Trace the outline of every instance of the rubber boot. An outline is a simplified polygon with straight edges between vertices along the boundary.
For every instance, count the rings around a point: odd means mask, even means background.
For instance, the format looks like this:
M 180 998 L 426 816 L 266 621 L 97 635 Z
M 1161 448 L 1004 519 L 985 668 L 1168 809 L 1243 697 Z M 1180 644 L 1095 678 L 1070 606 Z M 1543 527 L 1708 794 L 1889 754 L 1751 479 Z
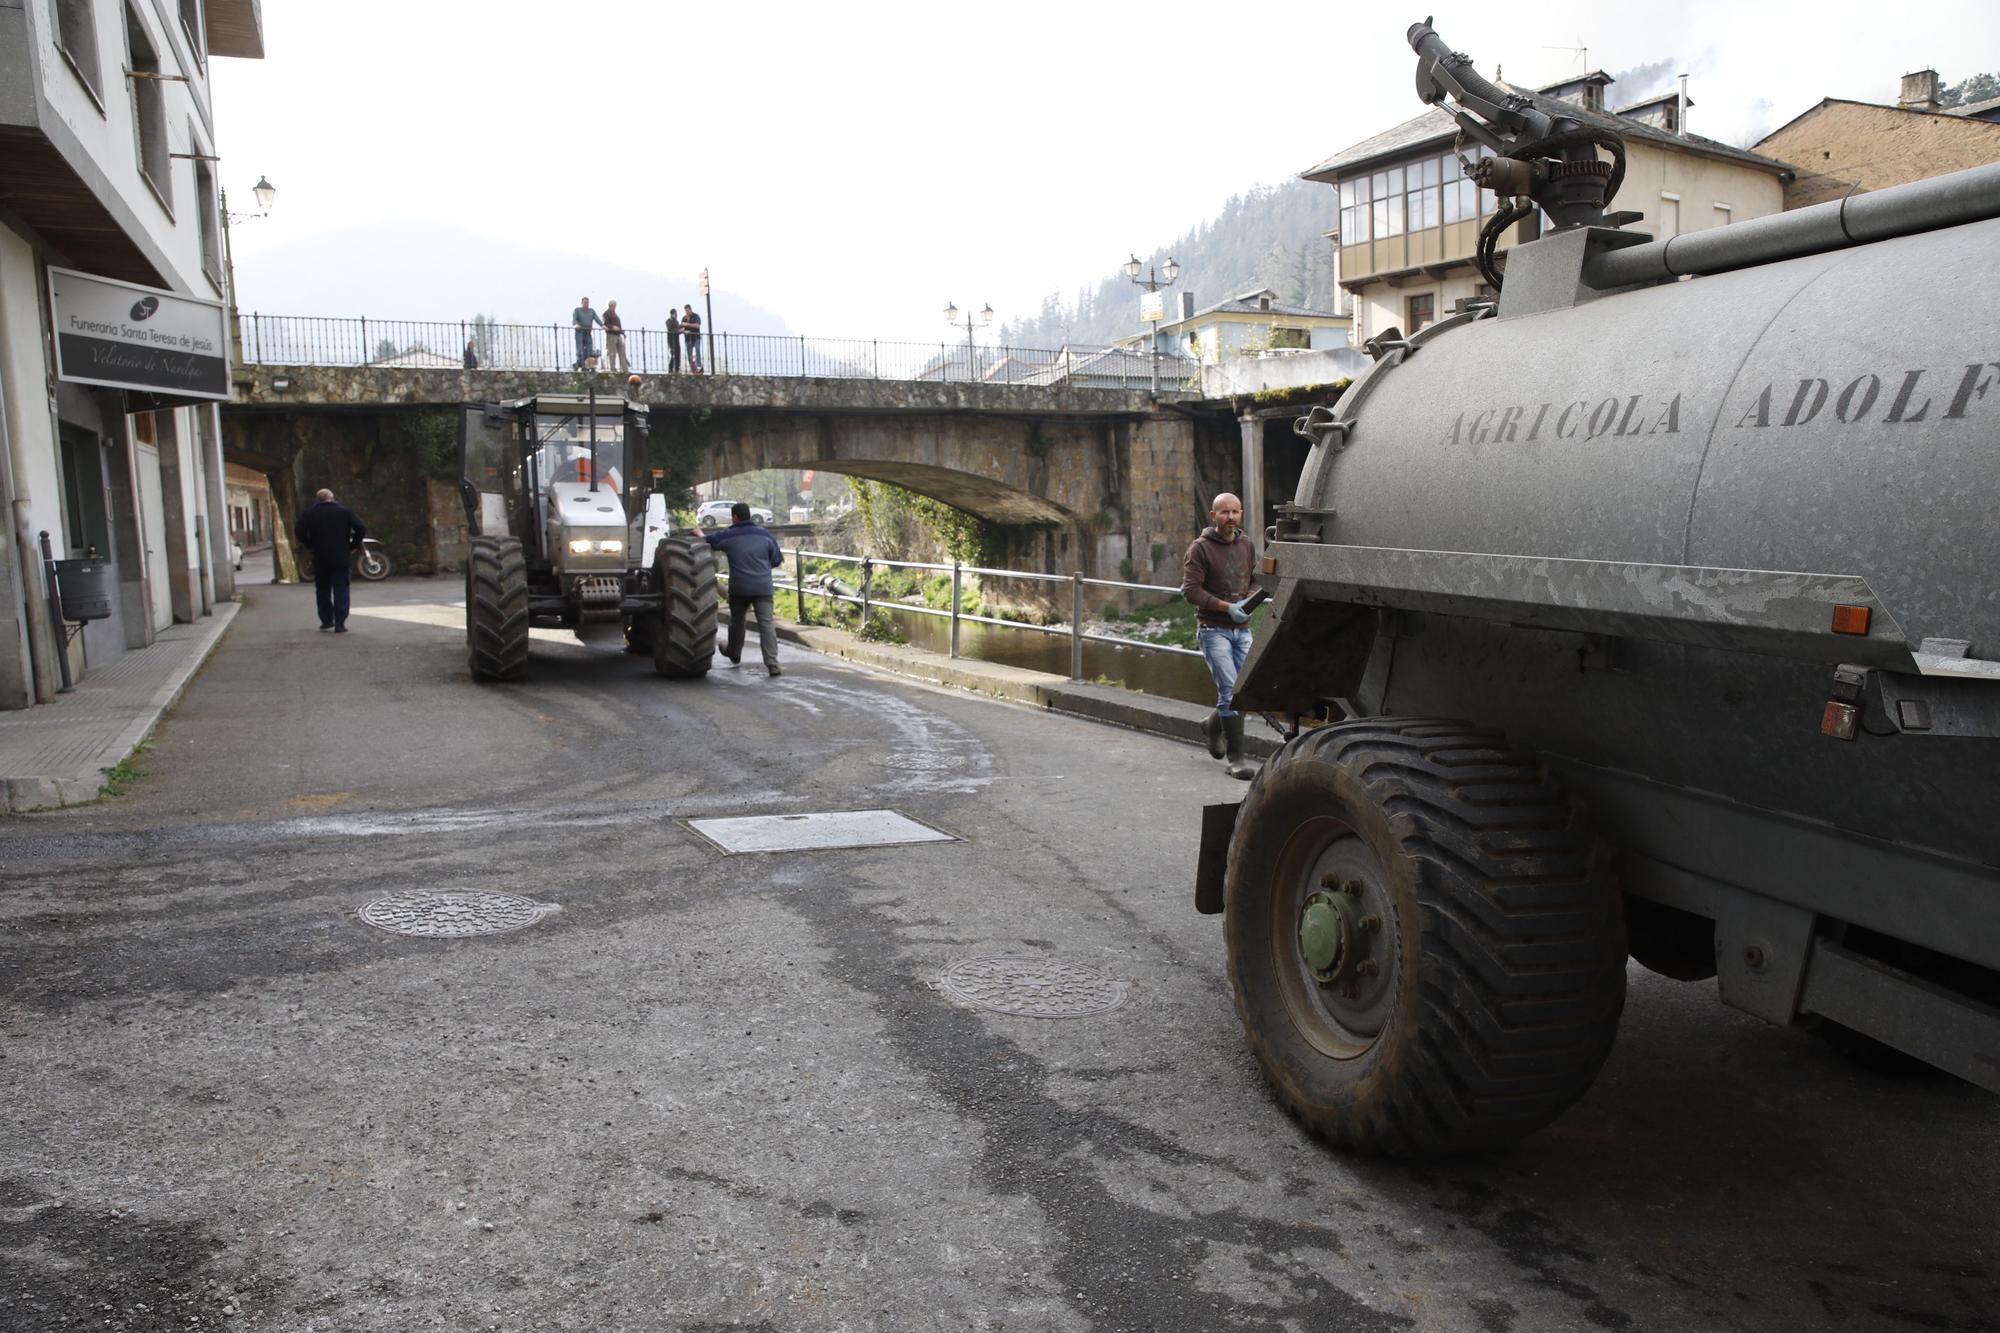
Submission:
M 1231 715 L 1222 719 L 1225 736 L 1225 758 L 1229 775 L 1237 779 L 1248 780 L 1255 776 L 1258 767 L 1244 758 L 1243 751 L 1244 737 L 1243 733 L 1244 719 L 1240 713 Z
M 1201 726 L 1208 750 L 1212 757 L 1218 760 L 1223 759 L 1225 754 L 1223 717 L 1216 711 L 1212 710 L 1203 720 Z

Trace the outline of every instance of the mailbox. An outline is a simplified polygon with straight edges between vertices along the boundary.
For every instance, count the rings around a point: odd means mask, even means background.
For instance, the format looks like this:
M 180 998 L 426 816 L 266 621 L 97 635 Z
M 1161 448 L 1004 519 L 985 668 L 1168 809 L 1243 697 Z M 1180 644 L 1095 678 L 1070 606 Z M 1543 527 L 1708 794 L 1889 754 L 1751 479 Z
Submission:
M 66 621 L 78 623 L 107 618 L 111 615 L 115 588 L 115 574 L 111 562 L 100 558 L 84 558 L 54 561 L 63 617 Z

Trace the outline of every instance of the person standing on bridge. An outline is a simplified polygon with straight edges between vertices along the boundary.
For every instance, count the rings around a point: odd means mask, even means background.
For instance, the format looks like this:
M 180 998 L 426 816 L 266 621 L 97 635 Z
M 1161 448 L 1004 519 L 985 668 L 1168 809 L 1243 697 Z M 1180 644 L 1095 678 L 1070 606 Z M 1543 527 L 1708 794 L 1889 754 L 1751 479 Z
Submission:
M 595 357 L 591 328 L 602 323 L 597 312 L 591 309 L 589 297 L 580 297 L 580 304 L 573 312 L 573 326 L 575 339 L 576 357 L 573 370 L 585 370 L 586 362 Z
M 681 355 L 682 325 L 675 310 L 670 305 L 666 323 L 667 346 L 669 355 L 668 374 L 679 373 L 681 366 Z
M 1197 639 L 1217 690 L 1217 706 L 1202 723 L 1211 756 L 1225 761 L 1230 776 L 1248 780 L 1257 770 L 1243 758 L 1243 718 L 1233 707 L 1235 684 L 1252 642 L 1244 602 L 1254 590 L 1255 549 L 1251 538 L 1242 530 L 1243 506 L 1238 496 L 1224 492 L 1214 498 L 1210 513 L 1211 523 L 1189 547 L 1184 559 L 1182 593 L 1197 609 Z
M 318 614 L 321 632 L 345 633 L 350 607 L 351 572 L 349 563 L 352 550 L 360 548 L 367 529 L 353 512 L 336 501 L 332 490 L 323 488 L 316 492 L 316 503 L 301 514 L 294 529 L 298 543 L 312 555 Z
M 686 304 L 680 320 L 685 339 L 689 373 L 698 375 L 704 373 L 701 356 L 702 321 L 691 305 Z
M 617 312 L 617 301 L 613 299 L 608 301 L 601 320 L 605 331 L 606 347 L 606 357 L 609 363 L 609 369 L 614 373 L 623 374 L 631 372 L 625 348 L 625 337 L 621 319 Z
M 739 664 L 745 638 L 746 613 L 755 610 L 763 659 L 769 677 L 780 677 L 773 600 L 773 570 L 783 564 L 783 552 L 770 532 L 753 521 L 749 504 L 739 501 L 731 506 L 732 526 L 705 536 L 711 547 L 726 557 L 729 571 L 728 591 L 730 619 L 723 655 L 733 664 Z

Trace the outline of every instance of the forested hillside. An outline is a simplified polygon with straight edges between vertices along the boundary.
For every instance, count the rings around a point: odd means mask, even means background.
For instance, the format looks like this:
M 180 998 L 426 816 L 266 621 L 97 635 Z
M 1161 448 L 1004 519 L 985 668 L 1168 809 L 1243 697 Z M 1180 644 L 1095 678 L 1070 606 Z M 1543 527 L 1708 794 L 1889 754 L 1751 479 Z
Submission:
M 1321 234 L 1333 226 L 1338 212 L 1331 187 L 1295 179 L 1280 185 L 1260 188 L 1230 198 L 1218 214 L 1149 257 L 1158 264 L 1170 255 L 1183 266 L 1179 280 L 1168 292 L 1169 313 L 1178 308 L 1176 292 L 1192 292 L 1198 310 L 1250 289 L 1269 286 L 1284 302 L 1331 310 L 1335 296 L 1332 244 Z M 1068 343 L 1107 343 L 1142 329 L 1138 314 L 1141 291 L 1116 269 L 1093 288 L 1048 294 L 1037 317 L 1004 324 L 1001 341 L 1016 346 L 1053 348 Z

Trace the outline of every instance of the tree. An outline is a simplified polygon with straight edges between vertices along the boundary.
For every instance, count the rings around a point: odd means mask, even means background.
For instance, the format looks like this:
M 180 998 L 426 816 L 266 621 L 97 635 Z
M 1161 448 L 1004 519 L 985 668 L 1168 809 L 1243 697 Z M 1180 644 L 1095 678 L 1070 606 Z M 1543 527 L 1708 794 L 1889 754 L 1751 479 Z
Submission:
M 496 320 L 490 315 L 476 314 L 471 321 L 471 334 L 481 366 L 495 367 L 498 341 Z
M 387 338 L 382 338 L 377 344 L 374 355 L 374 361 L 378 363 L 392 359 L 399 354 L 394 343 Z
M 1945 88 L 1939 93 L 1940 106 L 1948 108 L 1984 101 L 2000 95 L 2000 78 L 1990 72 L 1972 75 L 1959 83 Z

